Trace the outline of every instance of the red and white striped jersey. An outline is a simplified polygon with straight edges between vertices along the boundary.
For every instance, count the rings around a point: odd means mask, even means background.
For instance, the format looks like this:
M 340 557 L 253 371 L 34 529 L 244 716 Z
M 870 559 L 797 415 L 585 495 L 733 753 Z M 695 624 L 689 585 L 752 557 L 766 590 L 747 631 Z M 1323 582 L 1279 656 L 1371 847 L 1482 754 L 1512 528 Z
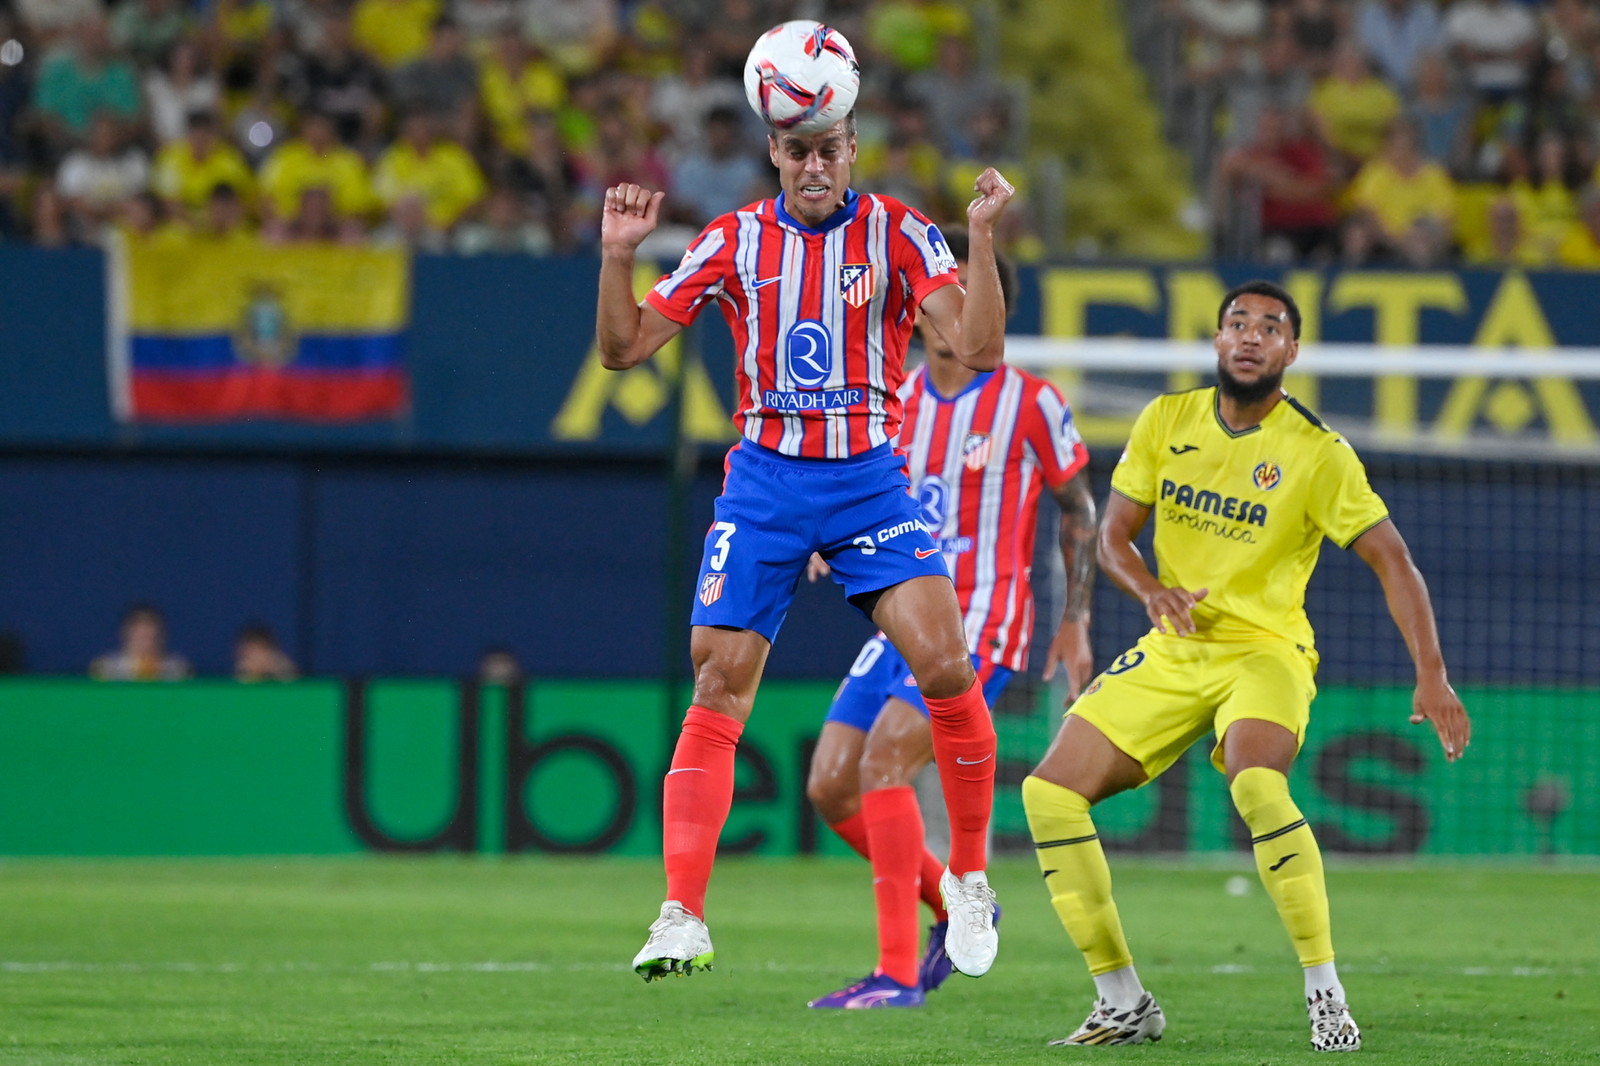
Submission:
M 955 262 L 936 226 L 918 212 L 889 197 L 849 193 L 843 206 L 818 229 L 799 223 L 784 210 L 782 195 L 717 218 L 702 232 L 674 271 L 660 279 L 646 298 L 650 306 L 681 326 L 692 322 L 708 299 L 718 301 L 734 335 L 739 395 L 734 419 L 744 438 L 791 457 L 849 458 L 895 439 L 900 423 L 904 360 L 918 305 L 934 290 L 957 281 Z
M 960 394 L 946 400 L 929 383 L 926 368 L 918 368 L 901 390 L 906 416 L 899 447 L 907 453 L 910 476 L 921 510 L 922 520 L 944 552 L 962 608 L 970 652 L 1014 671 L 1025 670 L 1034 617 L 1031 578 L 1038 498 L 1042 485 L 1058 488 L 1083 468 L 1089 457 L 1066 403 L 1053 384 L 1004 364 L 999 370 L 980 376 Z

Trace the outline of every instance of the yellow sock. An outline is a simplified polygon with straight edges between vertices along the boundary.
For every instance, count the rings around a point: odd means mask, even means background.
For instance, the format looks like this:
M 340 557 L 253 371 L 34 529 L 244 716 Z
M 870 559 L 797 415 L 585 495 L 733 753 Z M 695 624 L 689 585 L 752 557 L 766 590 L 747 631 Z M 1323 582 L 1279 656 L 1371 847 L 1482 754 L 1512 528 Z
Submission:
M 1303 968 L 1331 962 L 1334 957 L 1323 864 L 1314 835 L 1289 793 L 1286 777 L 1280 771 L 1254 766 L 1237 774 L 1230 789 L 1235 806 L 1252 833 L 1256 863 L 1262 882 L 1274 902 L 1293 943 Z
M 1030 775 L 1022 784 L 1023 801 L 1038 857 L 1054 908 L 1073 941 L 1085 955 L 1091 974 L 1098 976 L 1133 964 L 1111 891 L 1110 872 L 1090 814 L 1090 803 L 1078 793 Z

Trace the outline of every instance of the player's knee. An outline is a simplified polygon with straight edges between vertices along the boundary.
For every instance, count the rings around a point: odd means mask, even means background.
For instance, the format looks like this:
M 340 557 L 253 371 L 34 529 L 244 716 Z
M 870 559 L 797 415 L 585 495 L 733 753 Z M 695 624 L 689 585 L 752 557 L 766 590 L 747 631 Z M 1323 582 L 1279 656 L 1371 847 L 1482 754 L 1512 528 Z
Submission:
M 910 786 L 921 766 L 912 764 L 913 760 L 892 744 L 874 744 L 870 742 L 863 752 L 859 765 L 860 785 L 862 792 L 885 788 Z
M 964 695 L 976 682 L 977 678 L 970 659 L 962 648 L 962 654 L 938 657 L 922 665 L 922 669 L 915 674 L 919 690 L 925 697 L 937 699 L 949 699 Z
M 836 775 L 813 775 L 807 784 L 807 797 L 825 822 L 833 825 L 851 816 L 859 807 L 859 798 L 854 781 L 848 782 Z
M 701 665 L 696 674 L 694 690 L 694 704 L 743 721 L 749 717 L 751 698 L 743 686 L 716 662 L 708 662 Z

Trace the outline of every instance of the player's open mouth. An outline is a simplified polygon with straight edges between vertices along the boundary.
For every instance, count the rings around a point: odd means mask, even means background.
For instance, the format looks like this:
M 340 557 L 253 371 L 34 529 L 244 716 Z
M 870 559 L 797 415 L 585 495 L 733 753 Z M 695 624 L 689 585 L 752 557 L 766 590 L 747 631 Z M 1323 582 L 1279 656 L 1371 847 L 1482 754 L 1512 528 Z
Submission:
M 829 186 L 821 184 L 807 184 L 800 187 L 801 194 L 804 198 L 811 199 L 821 199 L 826 197 L 831 191 Z

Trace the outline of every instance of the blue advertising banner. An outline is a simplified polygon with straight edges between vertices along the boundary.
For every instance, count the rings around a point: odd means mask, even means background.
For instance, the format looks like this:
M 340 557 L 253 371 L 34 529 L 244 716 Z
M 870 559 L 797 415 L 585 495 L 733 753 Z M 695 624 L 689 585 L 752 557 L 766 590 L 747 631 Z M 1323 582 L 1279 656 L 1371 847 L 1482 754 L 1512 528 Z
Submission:
M 712 449 L 732 438 L 733 356 L 728 329 L 714 310 L 644 366 L 619 374 L 601 368 L 592 348 L 597 259 L 420 256 L 414 261 L 412 314 L 407 346 L 412 406 L 396 419 L 353 425 L 296 424 L 260 418 L 212 425 L 126 425 L 115 420 L 108 379 L 105 265 L 99 252 L 5 247 L 0 256 L 0 445 L 46 447 L 59 445 L 493 451 L 518 454 L 659 453 L 669 444 L 671 412 L 680 412 L 685 433 Z M 1229 285 L 1257 275 L 1282 280 L 1304 310 L 1308 343 L 1377 344 L 1379 354 L 1410 346 L 1446 345 L 1486 352 L 1600 350 L 1600 273 L 1289 271 L 1237 263 L 1205 266 L 1040 267 L 1025 270 L 1011 333 L 1062 339 L 1128 337 L 1204 343 L 1214 329 L 1218 301 Z M 1464 359 L 1458 377 L 1393 374 L 1294 376 L 1289 389 L 1343 430 L 1369 428 L 1376 440 L 1430 451 L 1547 444 L 1576 454 L 1600 453 L 1600 382 L 1588 377 L 1549 373 L 1547 361 L 1535 375 L 1473 373 Z M 1054 366 L 1049 372 L 1072 396 L 1091 444 L 1119 445 L 1138 407 L 1157 391 L 1197 383 L 1203 372 L 1192 366 L 1133 374 Z M 641 264 L 635 283 L 640 292 L 656 275 L 656 267 Z

